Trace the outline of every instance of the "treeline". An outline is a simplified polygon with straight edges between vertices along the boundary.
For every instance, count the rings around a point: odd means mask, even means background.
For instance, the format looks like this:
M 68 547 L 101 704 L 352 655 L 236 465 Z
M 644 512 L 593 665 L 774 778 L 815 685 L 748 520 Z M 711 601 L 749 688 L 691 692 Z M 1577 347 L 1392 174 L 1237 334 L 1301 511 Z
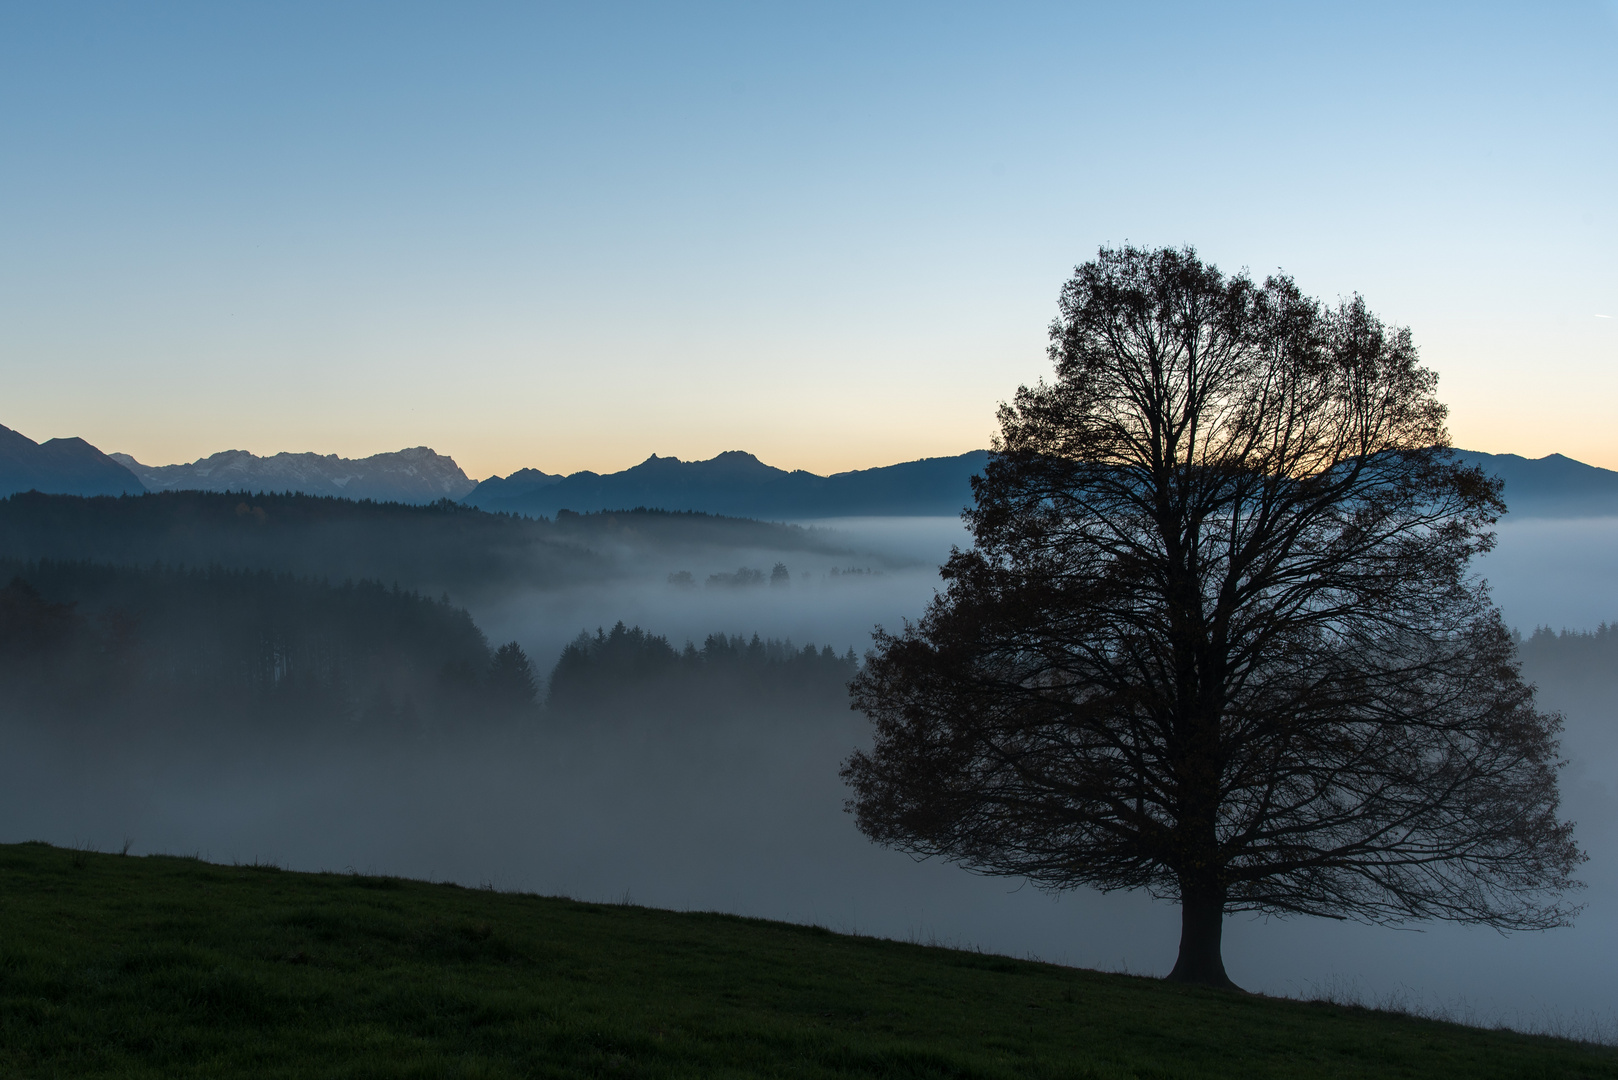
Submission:
M 836 551 L 826 533 L 800 527 L 644 509 L 596 514 L 559 513 L 554 521 L 487 512 L 451 502 L 415 506 L 296 494 L 186 492 L 117 497 L 52 496 L 31 492 L 0 499 L 0 716 L 95 720 L 126 726 L 244 723 L 264 730 L 432 731 L 502 716 L 539 716 L 545 681 L 514 643 L 493 650 L 460 603 L 606 578 L 644 566 L 647 549 L 708 554 L 715 546 Z M 805 661 L 772 662 L 749 677 L 759 687 L 777 678 L 782 694 L 798 694 Z M 680 691 L 700 697 L 722 684 L 693 676 Z
M 767 578 L 764 571 L 743 566 L 734 572 L 720 572 L 709 575 L 706 580 L 707 588 L 745 588 L 763 585 L 767 580 L 770 585 L 778 588 L 790 586 L 792 578 L 791 573 L 784 563 L 776 562 Z M 689 570 L 681 570 L 668 575 L 667 582 L 676 588 L 691 589 L 696 588 L 696 578 Z
M 102 720 L 121 725 L 247 724 L 266 727 L 419 732 L 521 715 L 534 708 L 535 688 L 527 660 L 514 644 L 494 652 L 464 608 L 366 579 L 336 585 L 272 571 L 113 566 L 81 562 L 0 560 L 0 708 L 6 714 L 54 720 Z
M 792 641 L 712 634 L 699 647 L 691 641 L 678 650 L 666 638 L 619 622 L 611 630 L 582 635 L 564 649 L 549 678 L 548 708 L 576 715 L 633 706 L 706 708 L 721 705 L 845 706 L 847 685 L 859 664 L 852 648 L 840 656 L 830 645 L 794 647 Z
M 619 552 L 649 546 L 671 549 L 726 546 L 839 551 L 826 534 L 811 529 L 695 514 L 643 510 L 594 514 L 559 514 L 555 521 L 488 512 L 448 501 L 425 505 L 382 503 L 297 494 L 245 494 L 184 491 L 120 497 L 55 496 L 31 492 L 0 499 L 0 558 L 30 561 L 45 559 L 136 565 L 230 566 L 338 581 L 346 579 L 392 582 L 433 595 L 448 590 L 460 601 L 506 592 L 515 587 L 545 588 L 613 575 Z
M 1602 623 L 1595 631 L 1554 631 L 1547 627 L 1536 628 L 1528 637 L 1518 642 L 1518 654 L 1525 676 L 1532 681 L 1552 681 L 1575 684 L 1589 682 L 1618 683 L 1618 624 Z
M 543 723 L 545 709 L 576 718 L 609 714 L 631 705 L 682 718 L 732 707 L 843 706 L 847 682 L 857 664 L 854 652 L 718 633 L 678 651 L 664 638 L 621 624 L 568 644 L 550 673 L 547 695 L 528 658 L 514 641 L 493 650 L 465 608 L 367 579 L 338 585 L 272 571 L 115 566 L 74 561 L 0 561 L 0 685 L 0 719 L 96 724 L 128 730 L 243 727 L 266 732 L 314 731 L 398 737 L 504 722 Z
M 446 501 L 429 505 L 381 503 L 296 494 L 238 494 L 187 491 L 120 497 L 51 496 L 32 492 L 0 500 L 0 557 L 29 561 L 43 558 L 129 565 L 229 566 L 337 581 L 348 579 L 393 582 L 434 595 L 447 590 L 464 599 L 496 587 L 545 586 L 605 572 L 606 561 L 582 544 L 556 534 L 550 523 L 487 513 Z

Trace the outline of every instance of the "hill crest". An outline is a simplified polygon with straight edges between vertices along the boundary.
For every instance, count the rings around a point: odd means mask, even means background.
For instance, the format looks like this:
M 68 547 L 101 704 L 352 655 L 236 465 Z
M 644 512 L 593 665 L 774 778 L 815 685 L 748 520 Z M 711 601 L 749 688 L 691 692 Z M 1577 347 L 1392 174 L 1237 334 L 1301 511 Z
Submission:
M 787 471 L 764 463 L 747 451 L 732 450 L 698 462 L 653 454 L 640 464 L 609 475 L 585 471 L 558 478 L 541 473 L 542 483 L 514 483 L 519 474 L 485 481 L 461 500 L 487 510 L 551 517 L 561 510 L 591 512 L 641 506 L 672 510 L 782 520 L 862 516 L 954 516 L 971 502 L 970 477 L 984 468 L 987 450 L 822 476 L 802 470 Z
M 140 494 L 147 489 L 130 469 L 79 437 L 54 438 L 40 444 L 16 431 L 0 425 L 0 497 L 30 490 L 46 493 L 90 496 Z

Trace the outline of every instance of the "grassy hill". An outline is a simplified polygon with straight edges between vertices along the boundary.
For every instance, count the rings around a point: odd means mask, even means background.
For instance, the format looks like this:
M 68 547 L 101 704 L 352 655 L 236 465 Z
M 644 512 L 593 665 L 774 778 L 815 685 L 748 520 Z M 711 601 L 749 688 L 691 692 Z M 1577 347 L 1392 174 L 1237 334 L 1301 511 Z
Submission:
M 7 1076 L 136 1077 L 898 1076 L 905 1077 L 1618 1077 L 1618 1051 L 1357 1010 L 1187 989 L 1150 980 L 830 933 L 822 930 L 712 914 L 683 914 L 343 874 L 302 874 L 168 857 L 129 858 L 25 844 L 0 847 L 0 1072 Z

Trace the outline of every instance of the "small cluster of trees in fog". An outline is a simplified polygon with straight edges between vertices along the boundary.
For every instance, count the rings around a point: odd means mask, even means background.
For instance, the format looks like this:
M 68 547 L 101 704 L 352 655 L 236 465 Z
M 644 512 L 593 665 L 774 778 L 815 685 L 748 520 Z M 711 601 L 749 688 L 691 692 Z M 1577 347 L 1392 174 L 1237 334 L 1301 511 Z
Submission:
M 1558 632 L 1544 626 L 1537 627 L 1528 638 L 1518 642 L 1518 650 L 1525 660 L 1558 660 L 1584 667 L 1599 664 L 1606 666 L 1618 658 L 1618 625 L 1603 622 L 1594 631 L 1579 631 L 1564 629 Z
M 722 572 L 709 575 L 706 580 L 707 588 L 744 588 L 768 584 L 774 587 L 785 587 L 791 584 L 791 574 L 784 563 L 777 562 L 767 577 L 762 570 L 741 566 L 734 572 Z M 695 589 L 697 578 L 689 571 L 683 570 L 672 573 L 668 576 L 668 584 L 683 589 Z
M 767 581 L 771 587 L 782 588 L 790 586 L 792 582 L 792 573 L 784 563 L 777 562 L 767 576 L 760 570 L 743 566 L 732 572 L 711 573 L 706 579 L 706 588 L 744 588 L 764 585 Z M 697 579 L 690 571 L 682 570 L 668 574 L 668 584 L 681 589 L 696 589 Z M 851 576 L 877 576 L 880 572 L 865 568 L 852 567 L 842 568 L 833 567 L 828 573 L 828 577 L 833 579 Z M 810 576 L 806 571 L 802 576 L 807 580 Z
M 689 641 L 678 650 L 666 638 L 619 622 L 609 631 L 582 634 L 564 649 L 550 677 L 548 705 L 560 711 L 578 711 L 642 700 L 699 704 L 743 696 L 845 704 L 847 683 L 859 666 L 852 647 L 840 655 L 829 645 L 796 647 L 791 641 L 710 634 L 700 647 Z
M 1536 628 L 1531 635 L 1517 643 L 1517 654 L 1521 661 L 1525 675 L 1536 680 L 1553 681 L 1563 686 L 1601 685 L 1608 694 L 1618 683 L 1618 624 L 1602 623 L 1595 631 L 1554 631 L 1547 627 Z

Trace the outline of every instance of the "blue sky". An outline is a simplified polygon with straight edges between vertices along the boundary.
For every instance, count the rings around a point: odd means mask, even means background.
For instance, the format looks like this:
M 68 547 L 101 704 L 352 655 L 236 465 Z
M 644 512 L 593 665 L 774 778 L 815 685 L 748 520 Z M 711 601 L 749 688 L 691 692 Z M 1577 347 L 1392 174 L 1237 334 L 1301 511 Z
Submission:
M 0 4 L 0 421 L 37 439 L 70 433 L 159 464 L 231 448 L 364 454 L 424 443 L 455 456 L 471 474 L 623 468 L 654 452 L 696 458 L 739 447 L 775 464 L 826 473 L 986 445 L 997 403 L 1047 371 L 1043 338 L 1062 279 L 1102 243 L 1190 243 L 1224 268 L 1285 269 L 1316 296 L 1362 293 L 1383 316 L 1411 326 L 1450 406 L 1458 445 L 1537 456 L 1554 451 L 1618 468 L 1618 317 L 1618 180 L 1618 5 L 842 5 Z

